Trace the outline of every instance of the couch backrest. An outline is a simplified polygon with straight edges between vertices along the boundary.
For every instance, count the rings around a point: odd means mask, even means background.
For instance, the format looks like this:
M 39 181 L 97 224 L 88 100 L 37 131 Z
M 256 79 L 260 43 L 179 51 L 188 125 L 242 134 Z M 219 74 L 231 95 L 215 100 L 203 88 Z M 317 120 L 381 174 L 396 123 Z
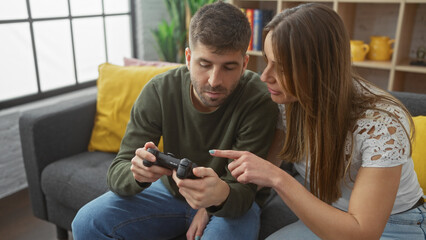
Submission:
M 397 92 L 393 91 L 395 92 L 391 92 L 391 94 L 400 100 L 406 107 L 410 112 L 412 116 L 416 116 L 421 115 L 426 116 L 426 94 L 413 93 L 403 92 Z
M 415 139 L 413 145 L 412 153 L 412 157 L 414 164 L 414 168 L 417 174 L 418 180 L 423 190 L 425 200 L 426 188 L 426 150 L 424 147 L 424 139 L 426 139 L 426 128 L 424 124 L 424 117 L 418 117 L 414 122 L 416 128 Z M 421 94 L 402 92 L 392 92 L 390 93 L 400 100 L 407 108 L 413 116 L 420 116 L 418 115 L 426 116 L 426 94 Z

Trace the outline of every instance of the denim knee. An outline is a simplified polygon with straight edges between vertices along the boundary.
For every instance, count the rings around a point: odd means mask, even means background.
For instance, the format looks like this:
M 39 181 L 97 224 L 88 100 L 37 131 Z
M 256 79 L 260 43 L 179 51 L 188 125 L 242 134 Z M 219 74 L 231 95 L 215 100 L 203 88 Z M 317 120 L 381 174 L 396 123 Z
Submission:
M 72 222 L 72 228 L 73 238 L 74 240 L 85 239 L 95 239 L 93 235 L 94 233 L 95 226 L 98 225 L 94 222 L 99 218 L 93 216 L 91 213 L 90 208 L 86 205 L 85 205 L 78 211 L 73 221 Z
M 254 202 L 252 206 L 243 216 L 234 219 L 218 217 L 212 217 L 205 230 L 202 237 L 203 240 L 218 239 L 239 239 L 244 240 L 257 239 L 260 227 L 260 210 L 259 206 Z

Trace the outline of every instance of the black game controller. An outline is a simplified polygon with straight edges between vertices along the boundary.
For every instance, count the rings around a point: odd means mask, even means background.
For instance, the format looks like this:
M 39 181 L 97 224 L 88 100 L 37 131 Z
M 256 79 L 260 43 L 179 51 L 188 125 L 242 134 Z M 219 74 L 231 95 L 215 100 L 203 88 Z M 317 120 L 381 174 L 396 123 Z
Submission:
M 172 170 L 176 169 L 177 173 L 177 177 L 181 179 L 189 178 L 194 179 L 198 178 L 193 173 L 192 169 L 198 166 L 187 158 L 179 159 L 175 158 L 172 154 L 168 153 L 169 154 L 165 154 L 157 150 L 148 147 L 147 151 L 154 155 L 156 158 L 156 162 L 151 162 L 147 160 L 143 159 L 143 164 L 148 167 L 151 167 L 152 165 L 156 165 L 167 168 Z

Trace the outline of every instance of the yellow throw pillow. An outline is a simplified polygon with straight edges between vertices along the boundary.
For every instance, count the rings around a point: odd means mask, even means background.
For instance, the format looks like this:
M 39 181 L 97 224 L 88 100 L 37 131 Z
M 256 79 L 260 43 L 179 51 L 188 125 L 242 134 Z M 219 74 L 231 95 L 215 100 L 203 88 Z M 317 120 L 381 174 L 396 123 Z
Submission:
M 147 82 L 155 76 L 168 70 L 178 67 L 180 65 L 162 67 L 146 66 L 119 66 L 107 63 L 99 65 L 99 77 L 97 83 L 98 90 L 97 97 L 97 107 L 94 125 L 88 148 L 91 151 L 118 152 L 122 138 L 124 135 L 126 127 L 130 117 L 130 111 L 136 99 Z
M 417 116 L 413 118 L 415 129 L 415 136 L 413 146 L 412 156 L 414 163 L 414 168 L 416 172 L 419 182 L 423 190 L 424 194 L 426 194 L 426 116 Z

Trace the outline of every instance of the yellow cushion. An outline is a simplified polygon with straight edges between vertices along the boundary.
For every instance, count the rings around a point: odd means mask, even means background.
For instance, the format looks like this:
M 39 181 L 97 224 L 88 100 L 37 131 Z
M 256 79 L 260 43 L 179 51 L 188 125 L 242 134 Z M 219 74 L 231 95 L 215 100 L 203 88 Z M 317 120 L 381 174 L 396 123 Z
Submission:
M 97 97 L 97 109 L 94 126 L 88 148 L 91 151 L 118 152 L 120 146 L 121 140 L 124 135 L 126 127 L 130 117 L 130 111 L 135 101 L 145 84 L 153 77 L 168 70 L 175 68 L 180 65 L 162 67 L 144 66 L 132 66 L 124 67 L 107 63 L 99 65 L 99 77 L 97 83 L 98 90 Z
M 423 190 L 424 194 L 426 194 L 426 116 L 417 116 L 413 118 L 415 126 L 415 137 L 413 145 L 412 157 L 414 162 L 414 168 L 416 172 L 419 182 Z

